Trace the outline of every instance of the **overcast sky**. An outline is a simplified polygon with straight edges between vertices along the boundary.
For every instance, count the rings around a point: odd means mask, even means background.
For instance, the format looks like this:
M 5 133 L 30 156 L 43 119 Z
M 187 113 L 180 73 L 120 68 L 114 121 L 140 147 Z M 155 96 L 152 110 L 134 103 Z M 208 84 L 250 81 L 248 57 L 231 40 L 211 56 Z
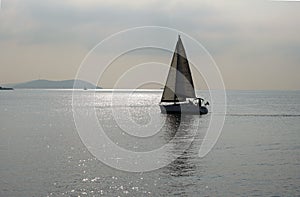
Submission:
M 40 78 L 53 80 L 74 79 L 81 62 L 88 52 L 99 42 L 107 37 L 124 29 L 141 26 L 154 25 L 174 28 L 186 33 L 204 45 L 211 54 L 219 67 L 227 89 L 300 89 L 300 2 L 281 2 L 264 0 L 234 1 L 212 1 L 190 0 L 183 1 L 171 0 L 159 1 L 141 0 L 137 1 L 115 0 L 2 0 L 0 14 L 0 84 L 22 82 Z M 112 82 L 107 76 L 102 83 L 108 88 Z M 166 73 L 161 73 L 163 79 Z

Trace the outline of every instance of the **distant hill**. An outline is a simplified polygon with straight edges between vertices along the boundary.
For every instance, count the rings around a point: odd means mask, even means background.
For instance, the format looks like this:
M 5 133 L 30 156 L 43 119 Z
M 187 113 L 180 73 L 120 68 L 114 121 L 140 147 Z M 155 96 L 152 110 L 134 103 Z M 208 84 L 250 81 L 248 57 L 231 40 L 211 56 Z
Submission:
M 73 89 L 74 82 L 76 81 L 76 88 L 79 89 L 93 89 L 98 88 L 96 89 L 101 89 L 101 87 L 98 87 L 88 82 L 80 80 L 67 80 L 59 81 L 41 80 L 34 80 L 32 81 L 27 82 L 11 85 L 11 86 L 16 89 Z

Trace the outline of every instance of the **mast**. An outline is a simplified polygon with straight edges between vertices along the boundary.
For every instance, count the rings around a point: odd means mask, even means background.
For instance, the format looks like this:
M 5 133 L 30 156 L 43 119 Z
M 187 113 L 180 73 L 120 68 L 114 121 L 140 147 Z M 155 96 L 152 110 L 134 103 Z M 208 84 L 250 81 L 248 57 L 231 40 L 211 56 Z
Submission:
M 172 59 L 169 72 L 164 90 L 162 95 L 161 102 L 175 102 L 186 101 L 186 98 L 196 98 L 193 81 L 189 65 L 183 44 L 179 35 L 175 50 Z

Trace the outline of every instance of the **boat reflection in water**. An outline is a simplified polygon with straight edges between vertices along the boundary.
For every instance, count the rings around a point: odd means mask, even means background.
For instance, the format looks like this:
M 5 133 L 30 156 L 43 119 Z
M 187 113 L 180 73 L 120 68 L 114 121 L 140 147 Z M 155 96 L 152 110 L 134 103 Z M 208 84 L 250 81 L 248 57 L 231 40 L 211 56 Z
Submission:
M 193 173 L 195 166 L 190 159 L 193 157 L 197 156 L 197 152 L 194 153 L 192 150 L 193 142 L 195 140 L 197 133 L 197 125 L 199 117 L 197 116 L 186 115 L 174 114 L 168 114 L 166 120 L 165 127 L 166 127 L 165 131 L 165 135 L 164 137 L 167 143 L 171 143 L 172 148 L 168 149 L 168 156 L 173 158 L 176 157 L 176 159 L 168 165 L 166 169 L 170 175 L 175 176 L 189 176 L 190 173 Z
M 201 139 L 205 133 L 202 133 L 199 129 L 199 124 L 201 120 L 198 115 L 171 114 L 167 114 L 166 121 L 164 127 L 165 134 L 164 137 L 167 143 L 171 144 L 167 157 L 172 157 L 169 159 L 173 159 L 171 163 L 162 169 L 162 175 L 165 182 L 165 187 L 168 191 L 169 194 L 176 195 L 190 195 L 192 191 L 191 190 L 197 182 L 192 178 L 202 170 L 197 168 L 199 160 L 198 153 L 201 143 Z M 176 159 L 174 160 L 174 156 Z

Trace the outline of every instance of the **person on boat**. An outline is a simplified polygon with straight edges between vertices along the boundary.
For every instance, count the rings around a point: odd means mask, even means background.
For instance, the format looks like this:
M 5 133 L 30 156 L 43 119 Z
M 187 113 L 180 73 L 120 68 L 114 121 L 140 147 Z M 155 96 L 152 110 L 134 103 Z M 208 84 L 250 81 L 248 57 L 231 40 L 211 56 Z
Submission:
M 200 98 L 196 98 L 197 102 L 198 100 L 198 105 L 201 106 L 202 106 L 202 101 L 204 101 L 204 99 Z

